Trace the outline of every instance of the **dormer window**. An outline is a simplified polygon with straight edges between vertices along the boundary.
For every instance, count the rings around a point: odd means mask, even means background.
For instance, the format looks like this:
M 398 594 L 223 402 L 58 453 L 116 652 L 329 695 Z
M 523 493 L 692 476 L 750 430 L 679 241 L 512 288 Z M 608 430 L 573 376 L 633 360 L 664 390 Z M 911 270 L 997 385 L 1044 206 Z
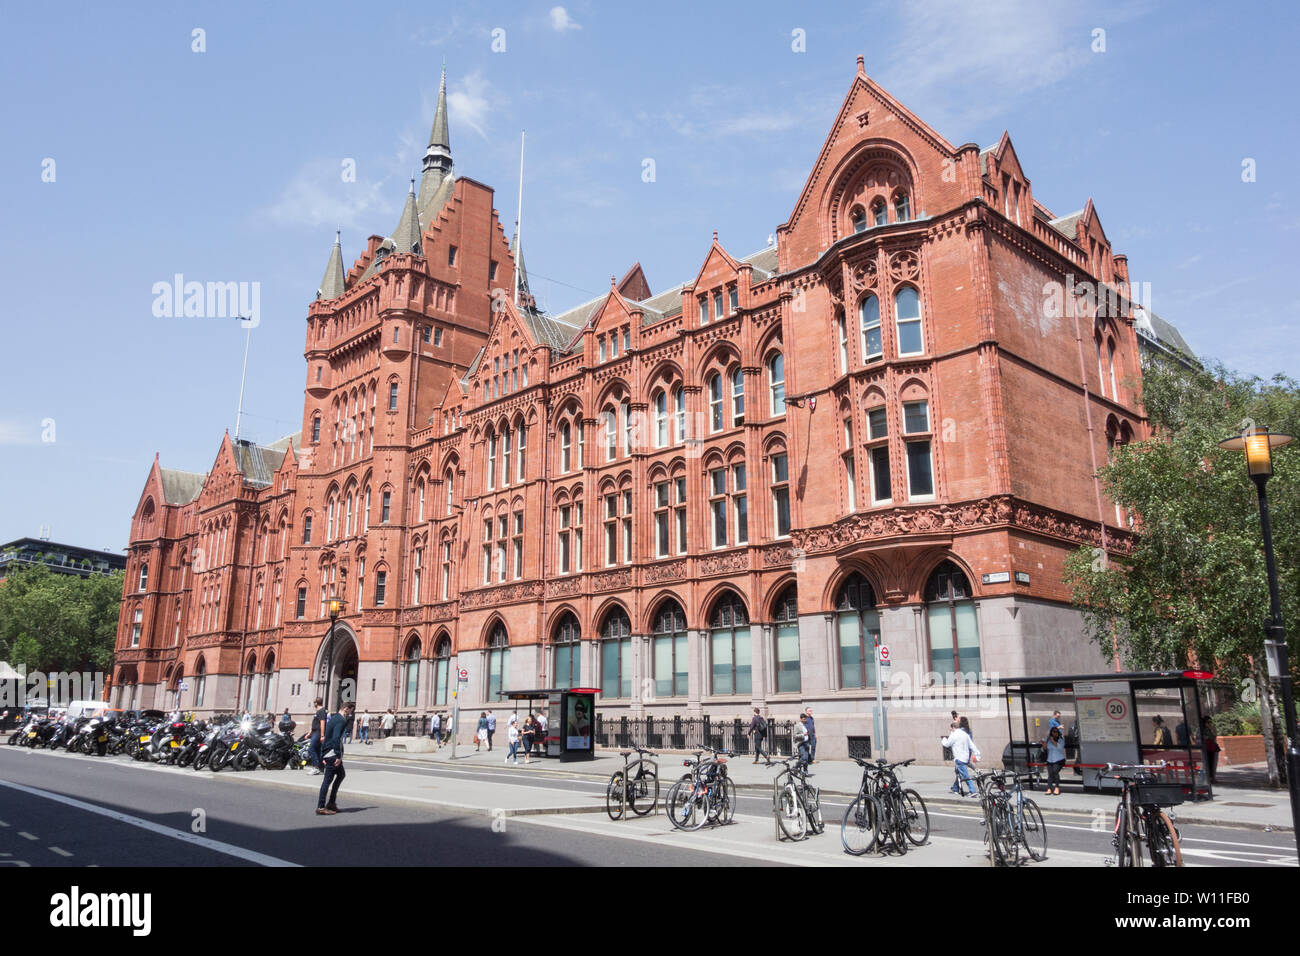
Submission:
M 906 192 L 899 192 L 895 198 L 895 204 L 896 222 L 902 222 L 907 221 L 911 218 L 909 197 Z
M 874 225 L 879 226 L 887 224 L 887 214 L 885 202 L 882 199 L 878 198 L 872 202 L 872 217 Z
M 723 316 L 723 297 L 721 291 L 715 291 L 713 294 L 713 311 L 715 315 L 720 318 Z
M 738 309 L 738 288 L 734 286 L 729 289 L 729 314 L 734 314 Z
M 851 213 L 850 218 L 853 233 L 862 233 L 867 227 L 867 221 L 866 216 L 861 207 L 855 207 Z
M 698 298 L 699 306 L 699 321 L 701 325 L 707 324 L 709 320 L 708 303 L 707 296 L 701 296 Z

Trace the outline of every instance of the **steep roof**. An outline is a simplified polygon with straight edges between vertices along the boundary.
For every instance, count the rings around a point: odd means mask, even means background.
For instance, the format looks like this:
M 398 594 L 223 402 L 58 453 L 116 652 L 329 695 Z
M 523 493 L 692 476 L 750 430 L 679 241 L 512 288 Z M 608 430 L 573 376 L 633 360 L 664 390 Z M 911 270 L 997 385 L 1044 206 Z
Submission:
M 341 234 L 336 231 L 336 240 L 332 248 L 323 279 L 317 293 L 317 299 L 332 299 L 342 294 L 345 290 L 345 279 L 341 249 Z
M 231 445 L 239 469 L 248 483 L 260 486 L 271 485 L 274 474 L 283 460 L 286 452 L 284 448 L 276 449 L 255 444 L 250 441 L 241 439 Z
M 205 474 L 159 467 L 159 473 L 162 483 L 164 499 L 168 505 L 181 505 L 190 503 L 199 496 L 206 478 Z

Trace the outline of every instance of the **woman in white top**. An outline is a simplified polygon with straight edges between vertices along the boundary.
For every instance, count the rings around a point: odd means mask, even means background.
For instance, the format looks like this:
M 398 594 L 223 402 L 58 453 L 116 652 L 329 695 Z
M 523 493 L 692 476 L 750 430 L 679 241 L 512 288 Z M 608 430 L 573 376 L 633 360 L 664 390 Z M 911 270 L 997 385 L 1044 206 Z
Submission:
M 508 732 L 508 737 L 509 751 L 506 757 L 506 762 L 518 765 L 517 754 L 521 736 L 519 727 L 517 714 L 512 714 L 509 719 Z
M 977 791 L 970 774 L 970 764 L 978 760 L 981 755 L 970 734 L 955 721 L 951 725 L 950 734 L 941 740 L 942 746 L 951 748 L 956 769 L 958 775 L 970 788 L 969 795 L 975 796 Z M 959 783 L 955 780 L 951 791 L 963 795 Z

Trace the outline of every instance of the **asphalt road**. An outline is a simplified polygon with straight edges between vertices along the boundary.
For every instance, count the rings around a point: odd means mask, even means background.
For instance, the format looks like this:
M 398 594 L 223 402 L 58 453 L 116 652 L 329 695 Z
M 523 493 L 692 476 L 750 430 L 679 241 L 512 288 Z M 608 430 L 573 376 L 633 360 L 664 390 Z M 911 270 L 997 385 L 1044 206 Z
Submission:
M 311 794 L 274 785 L 272 772 L 220 775 L 146 765 L 120 758 L 92 758 L 0 746 L 0 866 L 22 864 L 48 866 L 429 865 L 605 865 L 609 866 L 778 865 L 781 852 L 764 833 L 748 848 L 690 835 L 704 851 L 667 844 L 673 835 L 660 815 L 640 828 L 613 828 L 603 813 L 500 819 L 373 796 L 350 798 L 349 784 L 361 790 L 368 771 L 482 782 L 484 806 L 490 805 L 491 784 L 526 782 L 531 787 L 574 793 L 576 802 L 593 802 L 604 790 L 604 782 L 511 768 L 489 769 L 420 765 L 370 758 L 350 757 L 338 816 L 317 817 Z M 1225 827 L 1182 826 L 1184 854 L 1188 865 L 1233 866 L 1296 866 L 1292 835 Z M 977 808 L 930 805 L 931 846 L 908 855 L 913 861 L 954 862 L 952 847 L 963 848 L 963 862 L 978 853 L 983 833 Z M 1110 822 L 1046 810 L 1050 852 L 1073 852 L 1075 865 L 1101 864 L 1110 851 Z M 822 803 L 828 831 L 819 841 L 830 863 L 854 862 L 838 850 L 840 820 L 848 801 L 827 796 Z M 764 793 L 741 790 L 737 817 L 770 822 L 771 797 Z

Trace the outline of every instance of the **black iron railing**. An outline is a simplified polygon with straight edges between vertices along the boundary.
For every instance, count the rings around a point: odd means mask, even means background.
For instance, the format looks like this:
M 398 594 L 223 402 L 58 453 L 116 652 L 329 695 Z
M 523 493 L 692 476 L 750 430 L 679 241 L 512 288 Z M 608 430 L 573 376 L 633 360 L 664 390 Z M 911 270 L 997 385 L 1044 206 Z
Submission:
M 595 742 L 598 747 L 627 747 L 634 743 L 649 749 L 690 751 L 709 747 L 734 751 L 738 754 L 753 753 L 753 738 L 747 734 L 749 720 L 744 718 L 680 717 L 661 718 L 647 717 L 611 717 L 597 714 L 595 730 Z M 764 750 L 776 755 L 788 756 L 792 754 L 793 722 L 768 719 Z

